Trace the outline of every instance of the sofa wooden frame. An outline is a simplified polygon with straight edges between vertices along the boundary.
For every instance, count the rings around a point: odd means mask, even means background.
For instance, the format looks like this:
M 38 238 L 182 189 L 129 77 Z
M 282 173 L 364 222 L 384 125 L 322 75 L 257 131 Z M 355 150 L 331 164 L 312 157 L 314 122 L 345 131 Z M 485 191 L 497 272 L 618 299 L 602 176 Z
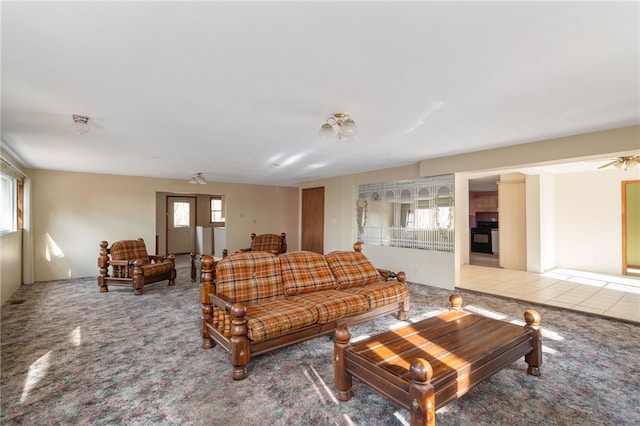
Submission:
M 326 324 L 317 323 L 276 337 L 257 342 L 251 341 L 248 337 L 247 321 L 245 317 L 246 309 L 243 304 L 231 301 L 216 295 L 215 280 L 214 259 L 210 256 L 205 255 L 202 259 L 201 290 L 202 315 L 201 319 L 202 341 L 202 349 L 209 349 L 218 344 L 224 348 L 230 355 L 230 360 L 233 367 L 232 376 L 233 380 L 241 380 L 248 377 L 247 366 L 252 356 L 260 355 L 276 349 L 332 333 L 341 325 L 353 325 L 365 322 L 389 314 L 396 313 L 399 320 L 406 320 L 409 307 L 409 300 L 408 296 L 404 300 L 340 319 Z M 394 273 L 388 270 L 378 269 L 385 282 L 393 279 L 406 284 L 406 274 L 402 272 Z M 360 243 L 356 243 L 353 248 L 360 252 L 362 247 Z

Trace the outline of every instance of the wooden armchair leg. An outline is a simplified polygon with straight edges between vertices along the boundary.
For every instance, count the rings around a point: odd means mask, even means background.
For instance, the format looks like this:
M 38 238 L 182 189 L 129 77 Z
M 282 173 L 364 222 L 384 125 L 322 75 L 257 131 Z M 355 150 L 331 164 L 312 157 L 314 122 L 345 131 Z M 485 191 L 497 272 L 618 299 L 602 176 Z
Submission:
M 133 282 L 134 294 L 137 295 L 143 295 L 144 278 L 143 274 L 142 269 L 138 264 L 135 264 L 133 270 Z
M 104 293 L 108 292 L 108 287 L 105 282 L 105 278 L 103 276 L 99 276 L 98 278 L 98 282 L 100 291 L 100 293 Z

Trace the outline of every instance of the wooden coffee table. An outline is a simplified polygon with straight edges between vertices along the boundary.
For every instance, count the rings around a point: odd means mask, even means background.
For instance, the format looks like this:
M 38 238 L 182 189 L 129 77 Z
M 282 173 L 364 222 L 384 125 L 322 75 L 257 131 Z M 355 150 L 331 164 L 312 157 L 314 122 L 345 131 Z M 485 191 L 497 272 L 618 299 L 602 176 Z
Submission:
M 350 344 L 351 335 L 345 323 L 337 329 L 334 336 L 334 377 L 340 401 L 349 401 L 353 375 L 410 412 L 411 425 L 435 425 L 435 411 L 463 395 L 480 382 L 522 357 L 527 361 L 529 374 L 539 377 L 542 360 L 542 337 L 540 325 L 540 316 L 536 311 L 528 310 L 523 314 L 527 325 L 521 326 L 462 311 L 462 298 L 454 294 L 450 298 L 450 311 L 433 317 Z

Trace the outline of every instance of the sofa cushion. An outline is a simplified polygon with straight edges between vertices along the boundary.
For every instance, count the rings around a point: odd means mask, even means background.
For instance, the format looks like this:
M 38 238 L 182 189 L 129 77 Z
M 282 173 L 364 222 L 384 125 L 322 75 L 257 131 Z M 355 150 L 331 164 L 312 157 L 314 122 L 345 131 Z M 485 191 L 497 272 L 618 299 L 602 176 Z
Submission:
M 235 302 L 252 302 L 284 297 L 281 274 L 280 261 L 276 255 L 265 252 L 246 252 L 235 254 L 222 259 L 216 265 L 216 294 L 221 295 Z
M 316 323 L 318 316 L 317 310 L 311 306 L 282 300 L 269 300 L 254 304 L 246 304 L 246 315 L 248 331 L 248 338 L 255 342 L 282 335 L 287 333 Z
M 405 283 L 393 281 L 379 281 L 381 282 L 371 283 L 361 287 L 354 287 L 344 290 L 345 292 L 360 295 L 366 297 L 369 303 L 369 308 L 373 309 L 401 301 L 407 297 L 407 287 Z
M 374 265 L 361 252 L 335 251 L 324 256 L 332 272 L 336 279 L 338 289 L 347 289 L 353 287 L 358 287 L 381 280 L 381 277 Z
M 281 264 L 284 292 L 288 296 L 290 296 L 335 288 L 337 283 L 332 272 L 323 255 L 317 253 L 305 251 L 298 251 L 279 255 Z
M 343 291 L 333 290 L 325 290 L 288 297 L 287 300 L 304 304 L 315 308 L 318 313 L 318 318 L 317 322 L 323 324 L 338 320 L 347 316 L 358 314 L 369 310 L 369 302 L 364 296 L 356 294 L 351 294 Z
M 137 261 L 141 264 L 149 263 L 150 262 L 144 241 L 139 239 L 137 240 L 125 240 L 114 242 L 111 247 L 110 251 L 112 260 L 124 260 Z

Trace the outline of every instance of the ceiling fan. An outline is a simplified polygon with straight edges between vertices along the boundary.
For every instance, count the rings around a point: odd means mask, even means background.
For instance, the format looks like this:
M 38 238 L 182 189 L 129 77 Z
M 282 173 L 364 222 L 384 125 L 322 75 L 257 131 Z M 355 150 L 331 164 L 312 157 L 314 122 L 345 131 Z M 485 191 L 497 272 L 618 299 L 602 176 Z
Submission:
M 611 166 L 618 168 L 623 168 L 625 171 L 636 166 L 640 163 L 640 155 L 634 155 L 630 156 L 626 156 L 620 157 L 610 162 L 597 168 L 600 169 L 605 168 Z

